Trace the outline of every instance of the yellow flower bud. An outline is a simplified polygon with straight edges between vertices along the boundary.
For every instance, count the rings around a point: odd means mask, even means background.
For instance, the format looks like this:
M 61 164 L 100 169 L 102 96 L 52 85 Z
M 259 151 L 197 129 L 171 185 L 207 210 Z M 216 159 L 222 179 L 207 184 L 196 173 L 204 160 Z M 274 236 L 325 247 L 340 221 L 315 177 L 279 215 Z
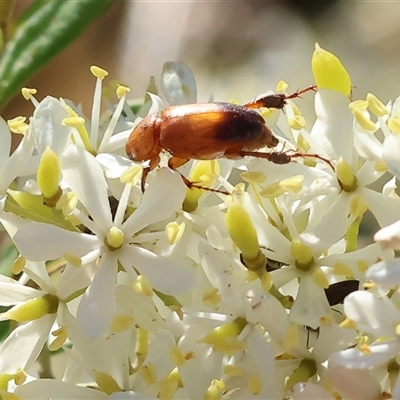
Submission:
M 291 241 L 291 253 L 295 260 L 296 269 L 297 268 L 303 271 L 308 271 L 315 265 L 315 260 L 312 254 L 311 248 L 310 248 L 301 241 L 300 238 L 296 238 Z
M 226 222 L 229 234 L 233 241 L 240 250 L 242 254 L 242 261 L 247 268 L 251 270 L 256 270 L 265 265 L 265 258 L 260 249 L 256 230 L 249 215 L 241 203 L 241 192 L 236 191 L 233 196 L 233 201 L 227 211 L 226 218 Z
M 351 94 L 351 81 L 348 73 L 340 61 L 336 56 L 320 47 L 318 43 L 316 43 L 311 63 L 314 77 L 317 86 L 321 89 L 329 89 L 334 90 L 343 94 L 347 97 Z
M 38 185 L 43 195 L 44 201 L 46 205 L 54 207 L 61 196 L 62 192 L 59 186 L 59 182 L 61 177 L 61 167 L 60 162 L 55 152 L 48 146 L 47 146 L 43 153 L 38 167 L 37 174 L 37 179 Z
M 58 304 L 59 300 L 58 297 L 48 294 L 37 298 L 31 299 L 22 304 L 13 307 L 6 312 L 0 315 L 0 320 L 5 320 L 9 319 L 14 320 L 18 322 L 25 322 L 35 320 L 40 318 L 48 314 L 53 314 L 57 312 Z
M 337 163 L 336 168 L 336 173 L 341 187 L 344 191 L 349 192 L 355 191 L 357 189 L 358 183 L 356 176 L 354 176 L 351 168 L 349 164 L 341 157 L 340 157 Z

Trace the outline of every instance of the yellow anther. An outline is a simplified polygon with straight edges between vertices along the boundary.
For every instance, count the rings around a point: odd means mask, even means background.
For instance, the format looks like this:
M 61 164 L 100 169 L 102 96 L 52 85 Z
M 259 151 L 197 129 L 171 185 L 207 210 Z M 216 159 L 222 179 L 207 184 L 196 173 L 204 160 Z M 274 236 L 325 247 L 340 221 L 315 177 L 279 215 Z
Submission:
M 357 323 L 354 321 L 348 318 L 346 318 L 340 323 L 340 327 L 348 329 L 355 329 L 357 327 Z
M 154 385 L 157 381 L 157 373 L 155 365 L 152 363 L 147 364 L 149 365 L 142 365 L 140 366 L 138 371 L 140 376 L 146 384 L 150 385 Z
M 400 132 L 400 119 L 396 117 L 390 117 L 388 120 L 388 126 L 390 130 L 394 133 L 399 134 Z
M 61 196 L 56 205 L 56 209 L 61 210 L 62 210 L 65 215 L 69 215 L 77 206 L 79 200 L 77 195 L 73 192 L 69 192 Z
M 51 332 L 52 335 L 56 337 L 56 338 L 49 346 L 50 351 L 55 351 L 61 348 L 64 344 L 68 337 L 68 328 L 66 327 L 61 327 L 55 331 Z
M 295 115 L 294 117 L 289 119 L 288 121 L 289 125 L 290 128 L 296 130 L 300 130 L 305 127 L 306 123 L 306 121 L 304 117 L 300 115 Z
M 14 380 L 14 381 L 16 385 L 21 385 L 25 382 L 27 377 L 27 373 L 23 370 L 22 369 L 18 369 L 15 375 Z M 3 398 L 4 400 L 4 397 Z
M 359 261 L 358 261 L 357 265 L 357 269 L 361 272 L 366 272 L 369 267 L 369 265 L 365 260 L 361 260 Z
M 365 100 L 358 100 L 354 101 L 349 104 L 349 108 L 352 113 L 356 108 L 362 111 L 363 111 L 367 110 L 368 106 L 368 102 Z
M 276 93 L 282 92 L 286 92 L 289 86 L 287 82 L 283 80 L 281 80 L 277 82 L 276 89 L 275 88 Z
M 11 268 L 11 272 L 15 275 L 16 275 L 20 274 L 23 270 L 25 266 L 26 262 L 26 259 L 22 256 L 20 255 L 14 262 Z
M 383 160 L 379 160 L 375 163 L 374 167 L 377 172 L 387 172 L 388 168 L 386 164 Z
M 354 275 L 353 271 L 347 264 L 338 262 L 334 264 L 332 273 L 335 275 L 339 275 L 348 277 L 352 277 Z
M 248 171 L 240 174 L 241 178 L 246 182 L 251 183 L 259 183 L 259 184 L 265 181 L 266 179 L 266 177 L 264 173 L 263 172 L 253 171 Z
M 359 348 L 364 354 L 368 356 L 369 354 L 370 356 L 372 352 L 370 346 L 366 344 L 363 344 L 359 346 Z
M 120 177 L 120 181 L 125 184 L 129 184 L 133 186 L 138 182 L 142 174 L 143 170 L 142 166 L 140 165 L 132 165 L 123 172 Z
M 171 222 L 169 223 L 168 223 L 165 229 L 165 231 L 169 244 L 172 245 L 178 243 L 182 236 L 185 230 L 186 224 L 183 222 L 179 224 L 176 222 Z
M 297 146 L 298 151 L 302 151 L 307 152 L 311 147 L 309 143 L 306 140 L 303 135 L 300 134 L 297 139 L 296 148 Z
M 95 380 L 98 385 L 100 389 L 108 395 L 110 395 L 116 392 L 121 392 L 122 390 L 115 379 L 112 376 L 107 373 L 101 372 L 102 371 L 93 370 Z
M 285 193 L 285 192 L 284 188 L 282 188 L 279 182 L 272 183 L 274 184 L 269 185 L 261 190 L 259 194 L 260 194 L 260 196 L 267 198 L 273 198 L 278 197 Z
M 321 325 L 329 326 L 333 326 L 335 324 L 335 320 L 333 316 L 334 315 L 328 314 L 319 319 Z
M 65 117 L 61 122 L 62 125 L 67 126 L 73 127 L 77 128 L 85 125 L 85 119 L 82 117 Z
M 287 331 L 284 338 L 283 343 L 284 350 L 289 354 L 291 349 L 297 347 L 299 342 L 299 334 L 298 325 L 292 325 Z
M 110 330 L 114 333 L 125 331 L 131 327 L 133 323 L 133 317 L 130 315 L 116 315 L 113 319 L 112 324 Z
M 21 89 L 21 93 L 25 100 L 30 100 L 31 96 L 35 95 L 37 93 L 37 89 L 31 88 L 25 88 L 25 87 Z
M 356 108 L 352 112 L 356 120 L 361 127 L 366 130 L 375 132 L 377 128 L 376 129 L 376 124 L 362 111 L 361 110 Z
M 202 298 L 203 302 L 210 306 L 214 307 L 218 305 L 220 303 L 221 299 L 218 288 L 213 287 L 209 289 L 208 289 L 203 293 Z
M 279 111 L 276 110 L 278 109 L 270 108 L 263 108 L 260 112 L 260 113 L 264 120 L 268 120 L 270 118 Z
M 374 95 L 370 93 L 367 94 L 367 99 L 370 111 L 376 115 L 376 116 L 381 117 L 389 114 L 389 111 L 385 105 Z
M 223 373 L 229 376 L 239 376 L 244 374 L 244 370 L 242 368 L 237 366 L 233 364 L 227 364 L 229 365 L 225 365 L 223 369 Z
M 91 66 L 90 69 L 91 73 L 97 78 L 103 80 L 108 74 L 109 73 L 105 70 L 97 66 Z
M 130 88 L 125 86 L 121 86 L 123 85 L 117 87 L 116 94 L 118 98 L 121 98 L 129 92 L 130 92 Z
M 64 253 L 63 256 L 64 259 L 72 265 L 76 267 L 80 267 L 82 265 L 82 261 L 81 258 L 71 253 Z
M 9 128 L 12 133 L 19 134 L 25 134 L 29 127 L 29 126 L 26 122 L 25 124 L 26 118 L 26 117 L 19 116 L 12 119 L 7 120 L 7 123 Z
M 174 364 L 176 366 L 181 366 L 185 364 L 186 360 L 183 354 L 180 349 L 176 346 L 173 346 L 170 351 L 170 357 L 172 364 Z
M 323 289 L 327 289 L 329 287 L 329 283 L 326 276 L 322 270 L 321 269 L 317 269 L 312 275 L 313 280 L 319 287 Z
M 298 175 L 283 180 L 279 182 L 279 185 L 285 192 L 297 194 L 301 191 L 303 187 L 302 184 L 304 177 L 303 175 Z
M 261 281 L 261 286 L 263 290 L 267 292 L 270 290 L 273 285 L 273 281 L 270 273 L 266 271 L 262 274 Z
M 257 395 L 261 392 L 262 388 L 262 384 L 260 379 L 258 375 L 252 375 L 249 380 L 248 385 L 249 390 L 252 395 Z
M 147 278 L 142 275 L 138 275 L 136 282 L 131 283 L 132 288 L 137 292 L 146 296 L 151 297 L 154 293 L 153 288 L 150 282 Z
M 236 100 L 238 99 L 232 98 L 229 100 L 229 103 L 237 105 L 240 103 Z

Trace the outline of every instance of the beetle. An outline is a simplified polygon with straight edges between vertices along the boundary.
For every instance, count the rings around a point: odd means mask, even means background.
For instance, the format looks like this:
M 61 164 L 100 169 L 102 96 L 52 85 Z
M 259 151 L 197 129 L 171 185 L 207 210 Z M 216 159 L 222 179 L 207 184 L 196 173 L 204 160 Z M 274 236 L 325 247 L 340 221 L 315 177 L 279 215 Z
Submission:
M 168 162 L 168 166 L 174 170 L 183 165 L 191 159 L 204 160 L 210 160 L 223 157 L 231 159 L 236 159 L 248 156 L 252 156 L 266 159 L 277 164 L 285 164 L 290 162 L 293 157 L 305 156 L 299 152 L 290 155 L 286 152 L 271 152 L 267 153 L 255 151 L 263 147 L 273 148 L 278 145 L 278 140 L 266 125 L 264 120 L 258 112 L 254 110 L 262 107 L 282 109 L 288 100 L 297 97 L 310 90 L 316 90 L 314 85 L 290 95 L 276 94 L 263 96 L 242 105 L 214 102 L 169 106 L 156 115 L 150 115 L 143 119 L 132 131 L 126 145 L 126 152 L 130 159 L 137 162 L 149 161 L 148 167 L 144 168 L 142 178 L 142 191 L 144 191 L 147 174 L 158 165 L 160 160 L 160 154 L 164 149 L 172 155 Z M 195 185 L 182 175 L 185 184 L 189 187 L 200 187 Z M 307 154 L 308 157 L 315 157 L 331 163 L 316 154 Z

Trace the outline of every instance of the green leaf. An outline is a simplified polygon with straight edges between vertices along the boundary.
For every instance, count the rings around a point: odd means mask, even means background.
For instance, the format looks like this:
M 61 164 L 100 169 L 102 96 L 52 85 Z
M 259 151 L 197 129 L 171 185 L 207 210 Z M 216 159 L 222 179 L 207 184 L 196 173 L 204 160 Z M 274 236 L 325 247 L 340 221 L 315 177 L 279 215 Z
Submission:
M 108 8 L 113 0 L 82 0 L 78 1 L 70 0 L 57 1 L 53 0 L 47 1 L 40 0 L 35 2 L 20 19 L 13 37 L 7 43 L 0 58 L 0 107 L 4 106 L 7 101 L 21 88 L 28 78 L 82 33 L 91 22 Z

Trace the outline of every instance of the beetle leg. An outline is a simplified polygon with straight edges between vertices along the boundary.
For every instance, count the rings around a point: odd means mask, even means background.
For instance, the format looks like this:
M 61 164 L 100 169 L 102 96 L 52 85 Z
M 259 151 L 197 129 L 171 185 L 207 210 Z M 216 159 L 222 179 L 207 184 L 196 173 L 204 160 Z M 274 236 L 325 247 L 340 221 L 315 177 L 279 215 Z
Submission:
M 321 156 L 317 154 L 297 153 L 290 154 L 286 151 L 265 153 L 264 152 L 250 151 L 240 151 L 239 153 L 241 157 L 248 156 L 266 159 L 276 164 L 285 164 L 289 163 L 292 159 L 297 157 L 308 158 L 316 158 L 326 163 L 331 167 L 334 172 L 336 170 L 330 160 Z
M 261 107 L 270 108 L 282 109 L 285 105 L 287 100 L 293 99 L 299 97 L 303 94 L 309 91 L 316 91 L 316 85 L 312 85 L 302 90 L 298 90 L 294 93 L 290 95 L 280 94 L 281 93 L 275 94 L 267 95 L 251 101 L 247 102 L 243 106 L 247 108 L 263 108 Z
M 145 190 L 145 183 L 148 175 L 150 171 L 157 167 L 158 163 L 160 162 L 160 158 L 158 154 L 156 156 L 151 159 L 150 158 L 150 163 L 148 167 L 143 168 L 141 182 L 141 188 L 143 194 Z
M 239 154 L 242 157 L 249 156 L 259 158 L 263 158 L 268 160 L 276 164 L 286 164 L 290 162 L 292 157 L 290 155 L 285 152 L 272 152 L 268 153 L 253 151 L 240 151 Z
M 168 161 L 168 167 L 174 170 L 185 164 L 190 160 L 187 158 L 171 157 Z

